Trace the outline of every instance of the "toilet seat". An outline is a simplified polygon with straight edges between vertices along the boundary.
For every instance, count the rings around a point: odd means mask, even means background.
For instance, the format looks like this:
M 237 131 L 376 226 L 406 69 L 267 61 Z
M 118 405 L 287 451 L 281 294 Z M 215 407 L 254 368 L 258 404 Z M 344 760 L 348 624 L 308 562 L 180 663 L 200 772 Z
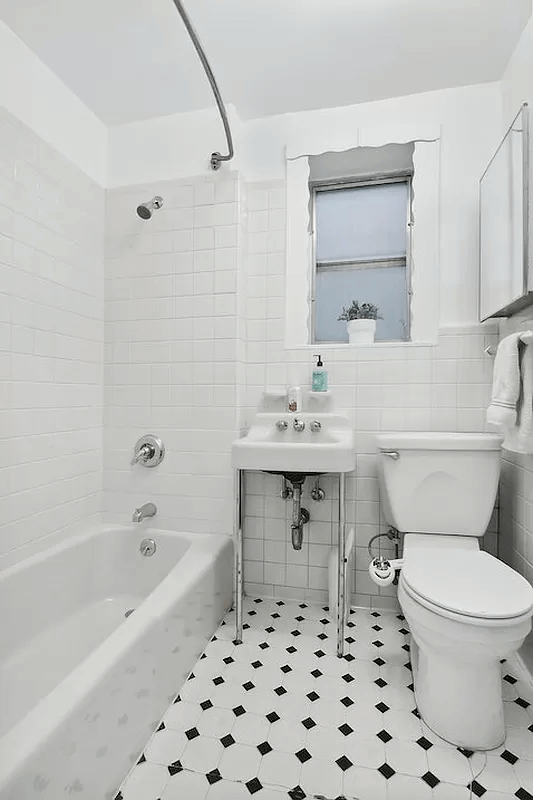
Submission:
M 530 614 L 533 608 L 533 588 L 523 577 L 501 561 L 483 551 L 421 549 L 408 553 L 404 563 L 401 576 L 406 590 L 425 606 L 444 613 L 482 620 L 508 620 Z

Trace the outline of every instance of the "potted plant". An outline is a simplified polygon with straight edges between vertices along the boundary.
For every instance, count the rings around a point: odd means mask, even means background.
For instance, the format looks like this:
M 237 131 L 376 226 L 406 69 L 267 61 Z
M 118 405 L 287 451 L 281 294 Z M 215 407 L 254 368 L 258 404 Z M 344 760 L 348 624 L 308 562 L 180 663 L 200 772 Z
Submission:
M 376 329 L 376 320 L 382 318 L 379 312 L 379 308 L 375 305 L 371 303 L 363 303 L 353 300 L 350 306 L 343 308 L 341 313 L 338 318 L 339 321 L 346 321 L 349 339 L 350 344 L 368 345 L 373 343 Z

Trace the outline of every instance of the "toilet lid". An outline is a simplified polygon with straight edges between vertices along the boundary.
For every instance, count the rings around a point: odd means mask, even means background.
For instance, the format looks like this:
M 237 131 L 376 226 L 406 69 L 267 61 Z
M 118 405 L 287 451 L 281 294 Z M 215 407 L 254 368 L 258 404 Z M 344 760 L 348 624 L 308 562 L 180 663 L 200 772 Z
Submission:
M 427 549 L 409 553 L 402 569 L 403 581 L 417 594 L 434 605 L 463 615 L 490 619 L 503 619 L 521 616 L 533 608 L 533 588 L 523 577 L 501 561 L 484 551 L 448 551 Z

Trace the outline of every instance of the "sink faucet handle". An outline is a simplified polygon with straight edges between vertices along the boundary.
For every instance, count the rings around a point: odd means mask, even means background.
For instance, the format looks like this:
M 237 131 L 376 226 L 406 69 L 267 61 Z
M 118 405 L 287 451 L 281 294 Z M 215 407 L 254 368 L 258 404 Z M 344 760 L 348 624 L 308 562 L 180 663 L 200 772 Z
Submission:
M 305 428 L 305 423 L 304 421 L 299 419 L 295 419 L 293 423 L 293 427 L 295 431 L 299 432 L 303 432 Z
M 321 421 L 313 420 L 310 424 L 310 430 L 313 432 L 318 432 L 321 430 L 322 426 L 320 422 Z
M 283 431 L 287 430 L 288 426 L 288 422 L 286 420 L 280 419 L 282 420 L 279 420 L 275 423 L 276 427 L 279 431 Z

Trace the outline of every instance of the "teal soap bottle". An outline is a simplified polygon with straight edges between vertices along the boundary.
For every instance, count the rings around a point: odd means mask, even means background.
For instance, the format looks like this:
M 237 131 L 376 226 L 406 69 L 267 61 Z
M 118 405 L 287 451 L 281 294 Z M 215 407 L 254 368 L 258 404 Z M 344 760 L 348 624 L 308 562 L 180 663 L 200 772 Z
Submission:
M 317 358 L 317 363 L 312 372 L 312 381 L 311 390 L 314 392 L 326 392 L 328 389 L 328 374 L 323 364 L 320 353 L 313 356 Z

